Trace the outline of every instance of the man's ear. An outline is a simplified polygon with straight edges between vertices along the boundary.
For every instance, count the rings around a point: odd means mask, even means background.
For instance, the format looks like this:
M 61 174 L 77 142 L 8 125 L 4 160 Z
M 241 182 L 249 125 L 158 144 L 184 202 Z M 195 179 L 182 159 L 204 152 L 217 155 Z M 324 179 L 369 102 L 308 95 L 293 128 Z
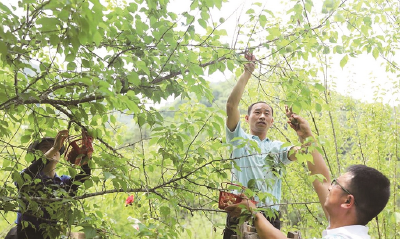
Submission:
M 247 114 L 245 117 L 246 122 L 248 122 L 249 118 L 249 116 Z
M 353 196 L 352 195 L 348 195 L 348 196 L 345 202 L 343 203 L 345 204 L 342 204 L 344 207 L 349 208 L 354 204 L 355 204 L 355 201 Z

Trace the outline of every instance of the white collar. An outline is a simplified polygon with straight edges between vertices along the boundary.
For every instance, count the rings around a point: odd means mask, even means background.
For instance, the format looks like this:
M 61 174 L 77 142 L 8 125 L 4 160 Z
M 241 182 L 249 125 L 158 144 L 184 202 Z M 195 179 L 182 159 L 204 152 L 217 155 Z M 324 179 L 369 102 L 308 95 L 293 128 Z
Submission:
M 338 234 L 341 234 L 351 236 L 354 236 L 350 238 L 364 238 L 368 239 L 370 238 L 368 234 L 368 227 L 361 225 L 352 225 L 348 226 L 345 226 L 333 229 L 327 229 L 323 231 L 323 236 Z

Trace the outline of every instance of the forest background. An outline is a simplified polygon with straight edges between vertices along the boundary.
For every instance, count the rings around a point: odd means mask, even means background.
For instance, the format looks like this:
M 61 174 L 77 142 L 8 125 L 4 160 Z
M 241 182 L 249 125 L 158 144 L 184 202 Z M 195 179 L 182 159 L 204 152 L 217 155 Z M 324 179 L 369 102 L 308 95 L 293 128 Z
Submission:
M 275 109 L 275 123 L 269 134 L 270 138 L 298 145 L 294 132 L 285 124 L 284 105 L 291 105 L 295 111 L 308 119 L 319 142 L 321 151 L 333 176 L 338 176 L 348 165 L 359 163 L 377 168 L 390 178 L 392 193 L 389 203 L 379 217 L 368 225 L 373 238 L 400 238 L 399 181 L 400 144 L 399 97 L 400 93 L 398 45 L 400 25 L 399 2 L 394 0 L 324 1 L 284 1 L 277 5 L 259 1 L 232 10 L 232 2 L 217 0 L 170 1 L 166 0 L 107 1 L 89 0 L 23 0 L 11 5 L 0 2 L 0 75 L 2 86 L 0 90 L 0 213 L 0 235 L 4 235 L 13 224 L 21 199 L 13 182 L 18 179 L 19 172 L 33 160 L 33 154 L 25 154 L 29 143 L 44 136 L 54 136 L 58 130 L 68 128 L 73 135 L 78 135 L 81 127 L 86 127 L 95 138 L 95 152 L 89 165 L 94 169 L 92 177 L 82 185 L 77 196 L 50 199 L 30 198 L 31 203 L 45 200 L 53 202 L 47 207 L 54 210 L 53 216 L 61 221 L 58 229 L 65 235 L 69 231 L 83 231 L 88 238 L 221 238 L 226 214 L 216 206 L 222 182 L 230 181 L 230 148 L 225 142 L 225 101 L 243 68 L 245 51 L 252 51 L 257 57 L 257 67 L 241 103 L 242 115 L 250 103 L 259 100 L 269 101 Z M 304 157 L 284 168 L 282 204 L 284 232 L 300 230 L 304 238 L 320 237 L 327 224 L 312 188 L 304 162 L 310 157 Z M 76 175 L 78 169 L 64 162 L 57 169 L 58 174 Z M 125 207 L 124 201 L 130 193 L 136 197 L 133 206 Z M 139 230 L 134 229 L 128 217 L 140 219 Z M 210 83 L 214 78 L 227 80 Z M 233 29 L 226 24 L 234 21 Z

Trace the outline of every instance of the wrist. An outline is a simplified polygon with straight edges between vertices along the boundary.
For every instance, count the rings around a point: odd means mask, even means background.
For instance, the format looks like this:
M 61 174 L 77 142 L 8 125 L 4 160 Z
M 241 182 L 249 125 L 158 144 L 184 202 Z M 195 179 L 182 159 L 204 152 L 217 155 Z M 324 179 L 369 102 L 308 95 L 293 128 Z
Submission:
M 249 70 L 245 68 L 244 73 L 243 71 L 243 76 L 250 78 L 252 74 L 252 71 Z
M 310 138 L 314 139 L 313 135 L 311 134 L 313 133 L 307 133 L 309 134 L 302 135 L 300 136 L 299 134 L 299 141 L 302 143 L 304 143 L 304 140 L 305 142 L 307 138 Z
M 256 217 L 256 216 L 259 212 L 255 210 L 251 210 L 251 213 L 252 217 Z
M 258 216 L 259 214 L 260 216 L 260 212 L 256 210 L 252 210 L 251 213 L 251 221 L 256 221 L 256 220 Z

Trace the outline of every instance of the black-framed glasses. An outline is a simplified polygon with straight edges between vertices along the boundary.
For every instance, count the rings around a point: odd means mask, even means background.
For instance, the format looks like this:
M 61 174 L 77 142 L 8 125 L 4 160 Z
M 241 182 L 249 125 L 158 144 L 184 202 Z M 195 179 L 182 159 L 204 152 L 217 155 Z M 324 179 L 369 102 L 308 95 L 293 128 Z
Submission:
M 342 186 L 342 185 L 338 183 L 337 179 L 336 178 L 332 180 L 331 184 L 332 186 L 337 185 L 344 191 L 348 194 L 351 195 L 353 195 L 355 203 L 356 205 L 357 203 L 357 202 L 355 198 L 354 194 L 353 194 L 348 190 Z

